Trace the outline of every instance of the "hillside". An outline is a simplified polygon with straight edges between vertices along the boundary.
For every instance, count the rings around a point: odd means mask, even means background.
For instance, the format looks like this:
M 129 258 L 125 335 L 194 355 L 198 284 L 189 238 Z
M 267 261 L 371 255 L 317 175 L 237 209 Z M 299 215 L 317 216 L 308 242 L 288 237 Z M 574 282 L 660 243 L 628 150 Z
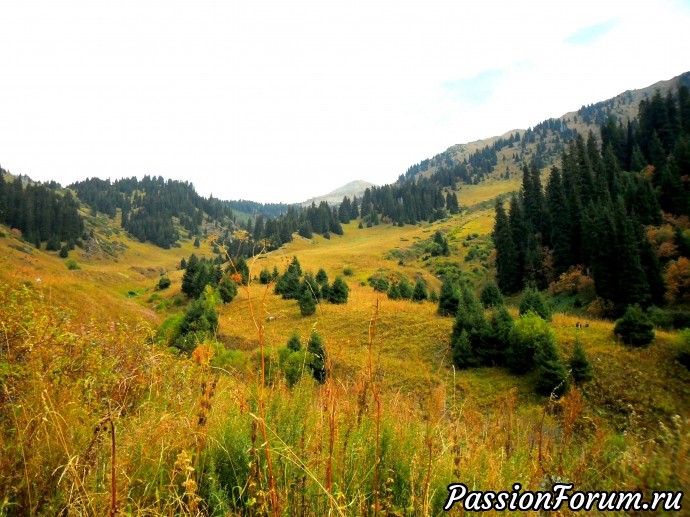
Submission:
M 687 367 L 690 338 L 671 318 L 687 311 L 687 272 L 682 267 L 688 206 L 685 197 L 666 195 L 677 182 L 659 182 L 670 153 L 652 153 L 643 130 L 640 144 L 655 161 L 641 170 L 623 171 L 612 159 L 599 165 L 599 149 L 576 137 L 557 153 L 553 136 L 571 134 L 567 124 L 552 122 L 453 152 L 482 151 L 468 156 L 467 182 L 457 176 L 419 172 L 419 179 L 365 190 L 359 203 L 303 208 L 273 206 L 274 218 L 249 201 L 237 206 L 198 196 L 188 184 L 150 177 L 142 183 L 92 181 L 66 190 L 55 186 L 35 191 L 8 180 L 0 191 L 0 200 L 22 201 L 22 216 L 0 228 L 0 515 L 442 515 L 450 483 L 464 483 L 471 490 L 549 490 L 555 482 L 572 482 L 576 491 L 640 491 L 648 501 L 653 491 L 680 492 L 690 483 L 690 372 Z M 611 268 L 610 277 L 634 285 L 626 255 L 617 252 L 634 241 L 636 254 L 655 252 L 665 274 L 676 264 L 677 299 L 643 313 L 656 318 L 651 344 L 626 346 L 593 296 L 604 281 L 574 269 L 542 252 L 547 243 L 560 252 L 563 243 L 550 241 L 553 205 L 585 208 L 555 222 L 568 225 L 580 214 L 592 218 L 592 246 L 566 245 L 597 267 Z M 57 233 L 57 247 L 41 238 L 42 213 L 34 199 L 71 200 L 83 226 L 74 235 Z M 540 157 L 566 154 L 560 167 L 573 188 L 559 194 L 554 174 L 542 186 L 538 167 L 525 166 L 541 142 Z M 502 242 L 497 206 L 516 191 Z M 514 275 L 504 275 L 505 249 L 523 256 Z M 493 162 L 490 151 L 509 169 L 470 173 Z M 550 306 L 554 314 L 541 313 L 538 302 L 523 308 L 530 295 Z M 143 233 L 122 224 L 151 217 Z M 664 145 L 679 145 L 684 131 L 681 124 Z M 589 371 L 573 359 L 581 345 Z M 612 263 L 601 249 L 609 247 L 618 253 Z M 503 291 L 486 296 L 495 279 Z M 649 199 L 646 212 L 634 202 Z M 640 217 L 649 217 L 642 237 Z
M 523 164 L 537 166 L 540 170 L 547 169 L 558 162 L 565 143 L 577 133 L 586 137 L 590 130 L 600 139 L 600 126 L 613 116 L 616 124 L 620 123 L 624 125 L 638 117 L 639 102 L 650 98 L 658 91 L 663 97 L 670 91 L 674 91 L 681 85 L 690 86 L 690 71 L 671 79 L 658 82 L 647 87 L 623 92 L 613 98 L 592 104 L 539 123 L 527 129 L 514 129 L 501 135 L 452 146 L 431 158 L 426 159 L 410 167 L 404 177 L 414 177 L 419 174 L 424 177 L 429 177 L 440 170 L 457 168 L 463 164 L 469 168 L 468 177 L 518 175 Z
M 352 198 L 356 196 L 361 198 L 367 188 L 373 187 L 375 185 L 369 182 L 361 180 L 354 180 L 324 195 L 311 198 L 301 203 L 303 206 L 307 206 L 313 203 L 318 205 L 322 201 L 332 205 L 341 203 L 344 197 Z

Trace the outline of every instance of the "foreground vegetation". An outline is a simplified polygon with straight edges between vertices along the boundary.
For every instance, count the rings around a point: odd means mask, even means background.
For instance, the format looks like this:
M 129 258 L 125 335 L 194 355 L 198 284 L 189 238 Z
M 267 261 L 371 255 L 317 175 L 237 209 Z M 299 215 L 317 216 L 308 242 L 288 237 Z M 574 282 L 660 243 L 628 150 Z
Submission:
M 417 318 L 450 326 L 431 303 L 413 306 L 409 301 L 378 302 L 373 290 L 353 284 L 354 317 L 359 332 L 330 324 L 343 317 L 343 306 L 325 305 L 308 325 L 320 324 L 328 356 L 324 385 L 305 374 L 291 389 L 277 360 L 292 326 L 286 317 L 275 321 L 278 328 L 263 329 L 266 307 L 287 305 L 301 319 L 294 303 L 277 298 L 258 285 L 244 290 L 220 315 L 246 329 L 253 322 L 248 302 L 252 300 L 257 348 L 229 357 L 214 341 L 201 342 L 188 359 L 156 344 L 150 326 L 119 322 L 83 322 L 51 303 L 40 288 L 1 286 L 2 323 L 1 494 L 2 515 L 67 514 L 105 515 L 117 511 L 132 515 L 185 514 L 428 515 L 440 513 L 450 482 L 461 481 L 473 489 L 506 489 L 516 482 L 536 491 L 564 478 L 583 490 L 682 490 L 690 478 L 687 458 L 690 441 L 688 371 L 675 361 L 677 336 L 660 332 L 650 349 L 627 349 L 614 342 L 609 323 L 592 322 L 586 333 L 575 328 L 572 317 L 554 314 L 553 323 L 561 347 L 570 348 L 578 334 L 594 366 L 595 380 L 555 401 L 532 394 L 529 381 L 489 367 L 455 373 L 443 351 L 448 346 L 410 330 L 405 360 L 386 338 L 404 319 L 413 330 Z

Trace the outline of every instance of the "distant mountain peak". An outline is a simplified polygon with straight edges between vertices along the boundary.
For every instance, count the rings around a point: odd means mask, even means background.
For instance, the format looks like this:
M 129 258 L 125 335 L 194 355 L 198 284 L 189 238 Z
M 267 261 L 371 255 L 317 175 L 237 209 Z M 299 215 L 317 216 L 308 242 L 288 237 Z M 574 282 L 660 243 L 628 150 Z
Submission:
M 322 201 L 325 201 L 329 204 L 339 204 L 345 196 L 352 198 L 354 196 L 361 197 L 366 189 L 371 187 L 375 187 L 375 184 L 362 180 L 354 180 L 326 194 L 309 199 L 301 203 L 303 205 L 309 205 L 313 203 L 318 204 Z

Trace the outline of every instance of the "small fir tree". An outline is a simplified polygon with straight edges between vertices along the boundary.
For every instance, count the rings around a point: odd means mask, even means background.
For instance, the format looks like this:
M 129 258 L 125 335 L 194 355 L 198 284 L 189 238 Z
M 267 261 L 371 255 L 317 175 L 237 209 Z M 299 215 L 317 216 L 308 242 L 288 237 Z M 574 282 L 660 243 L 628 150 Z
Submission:
M 551 312 L 547 302 L 541 294 L 535 288 L 527 288 L 525 291 L 519 307 L 519 314 L 521 316 L 529 312 L 533 312 L 542 318 L 547 321 L 551 321 Z
M 549 396 L 553 393 L 556 397 L 560 397 L 568 391 L 569 387 L 566 368 L 558 352 L 554 335 L 551 330 L 547 338 L 541 340 L 535 354 L 534 361 L 537 372 L 536 388 L 537 392 L 545 396 Z
M 334 281 L 332 285 L 329 290 L 329 294 L 328 301 L 334 304 L 343 304 L 347 303 L 349 292 L 349 288 L 346 283 L 341 277 L 337 277 Z
M 480 299 L 484 308 L 489 308 L 499 306 L 503 304 L 503 298 L 499 289 L 497 285 L 493 282 L 489 282 L 489 283 L 485 285 L 480 294 Z
M 616 321 L 614 332 L 627 345 L 638 347 L 644 347 L 653 341 L 655 334 L 652 322 L 643 310 L 638 305 L 628 306 L 622 318 Z
M 326 359 L 327 361 L 325 346 L 324 348 L 322 337 L 316 332 L 312 332 L 308 344 L 307 351 L 313 355 L 310 365 L 310 369 L 315 380 L 321 384 L 325 383 L 327 378 Z
M 427 289 L 426 284 L 421 278 L 416 281 L 414 289 L 412 295 L 411 299 L 414 301 L 425 301 L 428 297 Z
M 309 288 L 304 288 L 298 300 L 298 303 L 300 310 L 301 315 L 306 317 L 312 315 L 316 312 L 316 301 L 314 296 L 312 292 Z
M 572 358 L 570 358 L 569 365 L 573 379 L 576 384 L 582 384 L 592 380 L 593 376 L 591 365 L 586 355 L 583 347 L 579 339 L 577 339 L 574 346 Z

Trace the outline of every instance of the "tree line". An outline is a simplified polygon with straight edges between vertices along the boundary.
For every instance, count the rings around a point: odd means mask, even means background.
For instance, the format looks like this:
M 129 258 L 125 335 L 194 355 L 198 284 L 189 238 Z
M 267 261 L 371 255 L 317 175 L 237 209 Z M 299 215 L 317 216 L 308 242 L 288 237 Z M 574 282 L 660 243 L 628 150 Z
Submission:
M 500 199 L 496 204 L 496 217 L 492 236 L 495 245 L 498 286 L 505 293 L 516 293 L 530 284 L 542 289 L 572 266 L 582 266 L 594 281 L 597 296 L 613 305 L 613 314 L 620 314 L 627 305 L 638 304 L 644 306 L 663 304 L 665 291 L 663 269 L 658 254 L 647 237 L 646 228 L 660 224 L 665 220 L 687 216 L 690 208 L 690 99 L 687 87 L 681 86 L 676 93 L 670 91 L 664 99 L 658 91 L 650 100 L 641 101 L 639 119 L 624 126 L 611 116 L 601 128 L 602 141 L 600 146 L 591 131 L 586 140 L 581 134 L 571 141 L 562 154 L 561 167 L 552 168 L 546 187 L 542 189 L 541 174 L 536 167 L 524 167 L 521 191 L 510 198 L 508 212 Z M 683 256 L 690 251 L 690 243 L 683 233 L 682 223 L 678 223 L 676 245 Z
M 73 243 L 81 237 L 84 231 L 84 224 L 79 212 L 79 203 L 68 190 L 58 191 L 58 185 L 54 183 L 47 185 L 29 182 L 25 186 L 20 178 L 5 177 L 6 171 L 0 167 L 0 223 L 21 231 L 24 239 L 38 247 L 43 242 L 48 241 L 53 243 L 52 249 L 59 249 L 61 242 L 69 242 Z

